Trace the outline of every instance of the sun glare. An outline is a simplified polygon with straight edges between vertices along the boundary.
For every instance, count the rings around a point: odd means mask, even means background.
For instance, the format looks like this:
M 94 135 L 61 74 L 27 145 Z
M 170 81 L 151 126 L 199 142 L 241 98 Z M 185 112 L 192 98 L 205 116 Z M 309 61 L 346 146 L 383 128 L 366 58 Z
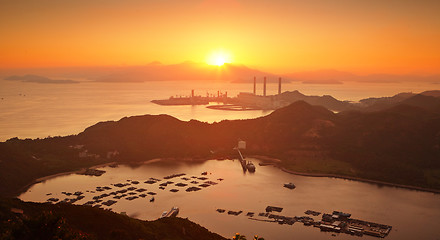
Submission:
M 229 63 L 231 62 L 231 58 L 229 53 L 225 51 L 221 50 L 218 50 L 213 52 L 208 56 L 207 61 L 207 63 L 211 65 L 221 66 L 225 64 L 225 63 Z

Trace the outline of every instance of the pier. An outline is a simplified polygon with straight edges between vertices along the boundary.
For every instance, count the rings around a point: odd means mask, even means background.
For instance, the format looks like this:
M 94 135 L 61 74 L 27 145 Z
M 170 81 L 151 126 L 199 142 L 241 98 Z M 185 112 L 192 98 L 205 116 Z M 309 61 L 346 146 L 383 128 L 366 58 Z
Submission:
M 266 212 L 260 212 L 257 217 L 253 217 L 253 212 L 250 212 L 246 215 L 251 220 L 272 223 L 292 225 L 297 222 L 301 223 L 305 226 L 311 226 L 318 228 L 322 231 L 327 232 L 341 233 L 359 236 L 367 235 L 380 238 L 384 238 L 391 232 L 392 226 L 351 218 L 351 214 L 335 211 L 331 214 L 322 214 L 321 220 L 316 220 L 309 216 L 284 216 L 271 213 L 273 211 L 281 212 L 283 208 L 271 206 L 267 206 Z M 237 211 L 229 211 L 222 209 L 217 209 L 217 212 L 221 214 L 227 211 L 228 214 L 237 216 L 244 211 L 241 210 Z M 316 217 L 322 213 L 308 209 L 305 213 Z M 251 213 L 252 217 L 248 214 Z
M 238 146 L 234 148 L 239 154 L 239 160 L 243 170 L 243 172 L 249 171 L 250 173 L 254 173 L 256 169 L 255 165 L 250 161 L 246 161 L 243 156 L 240 150 L 241 149 L 246 149 L 246 142 L 241 140 L 238 142 Z
M 248 171 L 247 170 L 246 163 L 246 161 L 243 156 L 239 148 L 237 147 L 236 149 L 239 154 L 239 160 L 244 172 Z

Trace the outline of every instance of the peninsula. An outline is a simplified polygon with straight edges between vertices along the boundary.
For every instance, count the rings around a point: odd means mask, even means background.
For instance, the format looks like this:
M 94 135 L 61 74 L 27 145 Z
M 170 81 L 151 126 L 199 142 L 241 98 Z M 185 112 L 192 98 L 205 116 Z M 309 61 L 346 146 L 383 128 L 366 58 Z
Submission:
M 0 189 L 3 195 L 14 195 L 38 178 L 53 174 L 75 170 L 109 162 L 137 162 L 155 158 L 162 158 L 202 160 L 237 156 L 233 149 L 239 139 L 246 140 L 248 154 L 266 156 L 282 160 L 277 165 L 288 171 L 318 174 L 328 174 L 440 190 L 440 112 L 435 110 L 435 104 L 438 98 L 417 95 L 412 98 L 422 99 L 427 102 L 418 106 L 403 104 L 394 105 L 384 110 L 369 112 L 350 111 L 334 113 L 320 106 L 313 106 L 303 101 L 299 101 L 275 111 L 267 116 L 255 119 L 227 121 L 210 124 L 192 120 L 187 122 L 165 115 L 150 115 L 126 117 L 118 121 L 101 122 L 88 128 L 78 135 L 33 140 L 29 139 L 21 140 L 16 138 L 0 143 Z

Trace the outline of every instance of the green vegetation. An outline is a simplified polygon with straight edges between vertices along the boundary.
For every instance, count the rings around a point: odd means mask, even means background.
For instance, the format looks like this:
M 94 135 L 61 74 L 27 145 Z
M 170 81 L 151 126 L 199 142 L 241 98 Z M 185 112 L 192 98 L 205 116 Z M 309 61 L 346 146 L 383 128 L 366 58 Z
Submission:
M 332 174 L 336 175 L 351 176 L 356 176 L 356 173 L 350 164 L 346 162 L 332 159 L 328 158 L 329 159 L 308 159 L 310 158 L 300 159 L 295 158 L 293 159 L 287 159 L 281 162 L 280 166 L 288 170 L 304 173 Z
M 83 158 L 78 158 L 78 151 L 70 147 L 71 137 L 58 137 L 54 138 L 31 140 L 21 140 L 14 138 L 0 144 L 0 195 L 13 195 L 19 192 L 25 186 L 31 183 L 36 179 L 46 176 L 58 173 L 71 171 L 99 164 L 108 161 L 107 159 Z
M 160 240 L 183 240 L 202 239 L 223 240 L 226 239 L 186 219 L 178 218 L 164 218 L 153 221 L 143 221 L 131 218 L 127 216 L 115 213 L 97 208 L 67 204 L 58 204 L 54 205 L 46 203 L 33 203 L 23 202 L 17 199 L 0 199 L 0 239 L 114 239 L 137 239 Z
M 233 236 L 232 240 L 246 240 L 246 236 L 239 234 L 241 233 L 236 233 L 235 236 Z M 264 240 L 264 238 L 258 237 L 256 234 L 253 239 L 254 240 Z
M 424 171 L 425 175 L 425 178 L 428 184 L 434 186 L 440 186 L 440 169 L 438 168 L 436 169 L 427 169 Z
M 75 136 L 30 140 L 12 139 L 0 144 L 0 191 L 2 195 L 13 194 L 37 178 L 56 173 L 75 170 L 101 163 L 114 161 L 125 162 L 140 162 L 154 158 L 180 158 L 205 159 L 220 157 L 236 157 L 234 150 L 238 139 L 246 140 L 247 144 L 246 154 L 271 156 L 282 160 L 281 166 L 296 171 L 311 173 L 325 173 L 356 177 L 421 187 L 440 189 L 440 183 L 436 169 L 440 169 L 440 107 L 436 98 L 418 98 L 410 99 L 418 105 L 397 105 L 385 110 L 373 112 L 343 112 L 336 114 L 322 107 L 310 105 L 304 102 L 296 102 L 269 115 L 258 119 L 226 121 L 211 124 L 194 121 L 184 122 L 166 115 L 153 116 L 149 115 L 124 118 L 118 121 L 102 122 L 88 128 L 83 132 Z M 79 152 L 85 150 L 100 157 L 79 157 Z M 116 150 L 119 154 L 114 158 L 106 159 L 107 153 Z M 78 150 L 71 146 L 84 145 L 84 149 Z M 430 106 L 425 109 L 419 106 Z

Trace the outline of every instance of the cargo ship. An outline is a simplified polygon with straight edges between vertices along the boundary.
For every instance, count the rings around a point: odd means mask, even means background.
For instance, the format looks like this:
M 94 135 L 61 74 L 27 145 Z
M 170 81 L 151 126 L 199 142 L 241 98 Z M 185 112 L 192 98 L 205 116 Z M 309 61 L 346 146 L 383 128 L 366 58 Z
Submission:
M 150 101 L 152 102 L 159 105 L 208 105 L 209 103 L 209 99 L 202 97 L 196 97 L 198 96 L 192 97 L 175 97 L 172 96 L 168 99 L 158 100 L 154 100 Z

